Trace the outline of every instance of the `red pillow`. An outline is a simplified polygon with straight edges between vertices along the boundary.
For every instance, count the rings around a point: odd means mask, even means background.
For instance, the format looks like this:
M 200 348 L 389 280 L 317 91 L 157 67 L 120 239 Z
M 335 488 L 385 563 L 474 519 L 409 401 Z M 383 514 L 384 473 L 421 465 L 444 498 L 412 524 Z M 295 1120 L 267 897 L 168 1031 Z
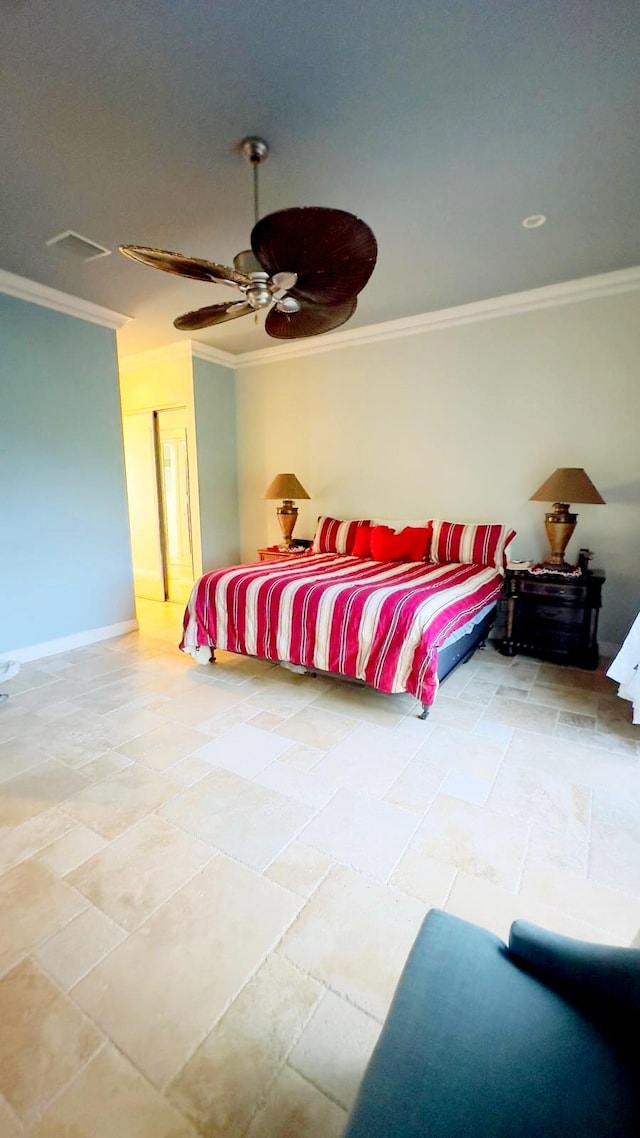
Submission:
M 371 554 L 374 559 L 380 561 L 420 561 L 425 559 L 429 547 L 431 534 L 430 528 L 419 528 L 407 527 L 399 533 L 395 533 L 389 526 L 374 526 L 371 531 Z
M 352 552 L 352 556 L 359 558 L 371 558 L 371 536 L 372 526 L 366 523 L 360 523 L 357 528 Z
M 430 549 L 432 534 L 432 527 L 430 525 L 426 527 L 408 527 L 402 532 L 412 535 L 409 555 L 406 560 L 413 562 L 423 561 L 427 559 Z

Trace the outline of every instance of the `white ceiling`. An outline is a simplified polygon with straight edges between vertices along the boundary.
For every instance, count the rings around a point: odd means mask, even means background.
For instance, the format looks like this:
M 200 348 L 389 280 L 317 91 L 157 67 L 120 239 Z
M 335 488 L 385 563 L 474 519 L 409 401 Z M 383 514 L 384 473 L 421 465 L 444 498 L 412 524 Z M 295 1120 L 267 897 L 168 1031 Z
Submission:
M 251 170 L 233 150 L 243 135 L 263 135 L 272 153 L 260 172 L 261 214 L 291 206 L 318 205 L 347 209 L 369 222 L 379 242 L 379 262 L 348 329 L 634 265 L 640 263 L 640 2 L 634 0 L 277 0 L 0 0 L 0 267 L 135 317 L 119 334 L 122 351 L 138 351 L 181 339 L 171 320 L 184 311 L 236 297 L 226 288 L 169 276 L 129 262 L 117 254 L 86 264 L 44 243 L 60 230 L 72 229 L 115 251 L 121 242 L 158 246 L 228 264 L 247 245 L 253 219 Z M 194 336 L 202 343 L 236 352 L 277 345 L 250 316 Z M 546 213 L 549 222 L 538 230 L 524 230 L 520 221 L 531 213 Z

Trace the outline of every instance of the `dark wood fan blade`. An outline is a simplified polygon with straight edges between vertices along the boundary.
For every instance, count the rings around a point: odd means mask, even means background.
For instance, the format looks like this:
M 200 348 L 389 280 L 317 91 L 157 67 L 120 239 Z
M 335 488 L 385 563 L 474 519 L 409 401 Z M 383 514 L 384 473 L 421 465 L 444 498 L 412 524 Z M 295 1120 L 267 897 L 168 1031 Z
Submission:
M 241 287 L 251 286 L 251 279 L 245 274 L 233 268 L 216 264 L 202 259 L 188 257 L 178 253 L 146 247 L 132 246 L 120 246 L 119 251 L 127 257 L 146 265 L 177 275 L 205 281 Z
M 270 336 L 280 339 L 297 339 L 316 335 L 330 331 L 345 323 L 355 312 L 357 302 L 355 296 L 342 303 L 328 306 L 314 304 L 300 300 L 301 307 L 298 313 L 279 312 L 276 306 L 270 310 L 266 317 L 265 330 Z
M 259 220 L 251 233 L 251 244 L 257 258 L 271 276 L 280 272 L 295 272 L 297 276 L 296 286 L 288 291 L 297 299 L 322 304 L 340 304 L 361 291 L 369 279 L 376 263 L 377 245 L 374 235 L 366 223 L 346 211 L 320 207 L 301 207 L 275 212 Z
M 255 311 L 247 301 L 239 301 L 208 306 L 185 314 L 174 320 L 174 325 L 177 329 L 188 331 L 200 329 L 216 325 L 248 314 Z

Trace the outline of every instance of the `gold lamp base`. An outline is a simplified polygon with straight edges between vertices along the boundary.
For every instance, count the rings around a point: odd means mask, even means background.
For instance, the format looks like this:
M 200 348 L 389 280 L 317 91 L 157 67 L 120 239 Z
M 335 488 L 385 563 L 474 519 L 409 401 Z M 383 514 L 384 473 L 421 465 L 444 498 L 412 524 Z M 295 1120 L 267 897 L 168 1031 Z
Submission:
M 576 527 L 578 515 L 570 512 L 569 503 L 555 502 L 552 511 L 545 514 L 545 528 L 550 547 L 550 555 L 544 562 L 545 567 L 562 571 L 573 567 L 564 559 L 565 551 Z
M 292 544 L 292 536 L 296 523 L 298 515 L 298 508 L 294 505 L 294 501 L 290 499 L 284 499 L 282 505 L 277 508 L 277 514 L 278 520 L 283 536 L 283 546 L 288 549 Z
M 266 499 L 273 500 L 283 499 L 282 505 L 277 508 L 278 521 L 283 535 L 283 543 L 278 547 L 285 551 L 289 550 L 292 544 L 292 536 L 298 514 L 298 510 L 294 503 L 294 499 L 309 499 L 309 495 L 293 473 L 281 473 L 274 478 L 264 495 Z

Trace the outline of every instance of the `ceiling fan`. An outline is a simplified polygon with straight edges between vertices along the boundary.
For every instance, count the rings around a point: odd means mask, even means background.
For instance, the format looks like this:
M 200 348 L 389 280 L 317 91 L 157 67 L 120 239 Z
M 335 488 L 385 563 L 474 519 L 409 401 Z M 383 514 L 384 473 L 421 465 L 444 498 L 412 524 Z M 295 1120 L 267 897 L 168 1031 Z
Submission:
M 253 167 L 255 224 L 250 236 L 251 248 L 235 255 L 233 268 L 198 258 L 142 246 L 120 245 L 120 252 L 131 259 L 176 275 L 233 287 L 240 291 L 243 299 L 215 304 L 182 315 L 174 321 L 174 327 L 184 331 L 193 331 L 217 325 L 269 307 L 264 326 L 269 336 L 281 339 L 296 339 L 327 332 L 345 323 L 355 312 L 358 294 L 369 280 L 376 263 L 377 243 L 373 233 L 367 224 L 352 214 L 338 209 L 315 207 L 288 208 L 258 219 L 258 166 L 268 157 L 269 145 L 261 138 L 250 136 L 241 141 L 239 149 Z

